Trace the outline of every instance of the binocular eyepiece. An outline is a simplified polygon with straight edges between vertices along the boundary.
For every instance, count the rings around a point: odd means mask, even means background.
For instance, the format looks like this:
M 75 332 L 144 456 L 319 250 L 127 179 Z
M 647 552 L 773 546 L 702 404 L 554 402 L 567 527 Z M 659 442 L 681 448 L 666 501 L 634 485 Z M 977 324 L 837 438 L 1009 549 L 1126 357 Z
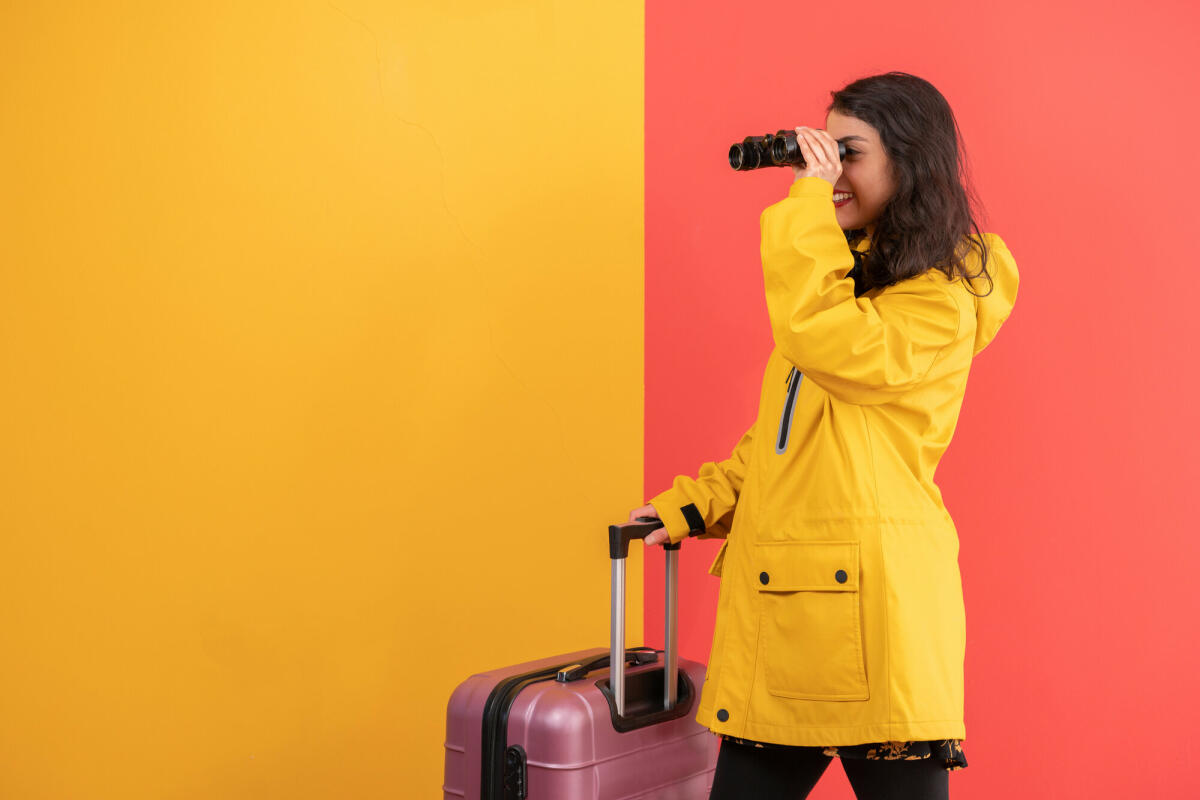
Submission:
M 769 133 L 761 137 L 747 136 L 742 142 L 733 144 L 729 151 L 729 163 L 734 170 L 743 171 L 775 166 L 782 167 L 794 165 L 802 168 L 806 166 L 801 149 L 797 141 L 797 133 L 793 130 L 781 130 L 773 135 Z M 845 143 L 838 141 L 839 160 L 844 160 L 847 152 Z

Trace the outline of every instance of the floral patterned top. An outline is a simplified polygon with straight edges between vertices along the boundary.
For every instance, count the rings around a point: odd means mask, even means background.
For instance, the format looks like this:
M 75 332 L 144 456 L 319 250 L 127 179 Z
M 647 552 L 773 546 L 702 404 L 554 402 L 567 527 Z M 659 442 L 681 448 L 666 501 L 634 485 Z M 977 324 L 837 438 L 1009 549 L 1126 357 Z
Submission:
M 968 766 L 960 739 L 951 740 L 897 741 L 869 744 L 863 744 L 820 747 L 824 754 L 831 757 L 852 758 L 861 758 L 871 760 L 912 760 L 930 758 L 936 758 L 947 771 L 961 770 Z M 793 746 L 759 742 L 721 734 L 722 739 L 745 745 L 767 748 L 793 747 Z

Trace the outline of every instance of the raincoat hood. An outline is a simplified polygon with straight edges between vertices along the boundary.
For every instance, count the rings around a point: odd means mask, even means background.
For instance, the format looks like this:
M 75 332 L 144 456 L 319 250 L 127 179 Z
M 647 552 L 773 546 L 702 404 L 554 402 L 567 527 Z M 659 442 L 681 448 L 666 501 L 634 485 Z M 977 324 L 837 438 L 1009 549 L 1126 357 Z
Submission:
M 981 258 L 977 248 L 971 247 L 965 264 L 968 274 L 977 276 L 971 282 L 976 325 L 973 347 L 973 355 L 978 355 L 993 339 L 1014 308 L 1019 282 L 1019 273 L 1014 257 L 1000 236 L 988 231 L 982 234 L 988 250 L 986 265 L 990 280 L 980 272 Z M 844 230 L 848 244 L 855 255 L 856 265 L 848 275 L 853 278 L 859 270 L 859 256 L 866 253 L 870 246 L 870 229 Z
M 992 280 L 990 284 L 982 275 L 971 283 L 975 292 L 982 296 L 975 297 L 974 302 L 977 324 L 972 355 L 978 355 L 995 337 L 999 329 L 1012 312 L 1016 300 L 1019 278 L 1018 270 L 1013 256 L 1001 238 L 994 233 L 985 233 L 989 254 L 986 265 Z M 972 274 L 978 272 L 979 256 L 973 249 L 968 272 Z

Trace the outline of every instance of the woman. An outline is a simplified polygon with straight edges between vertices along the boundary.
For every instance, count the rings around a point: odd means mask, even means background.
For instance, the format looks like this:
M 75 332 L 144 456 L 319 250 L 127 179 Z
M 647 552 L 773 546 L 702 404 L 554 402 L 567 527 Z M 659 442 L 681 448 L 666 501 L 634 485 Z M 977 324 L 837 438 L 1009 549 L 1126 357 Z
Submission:
M 683 476 L 629 517 L 656 516 L 664 523 L 645 543 L 677 542 L 690 535 L 725 538 L 709 572 L 722 578 L 712 650 L 696 719 L 722 736 L 711 798 L 805 798 L 833 757 L 840 756 L 857 798 L 947 798 L 949 770 L 965 768 L 963 705 L 965 626 L 956 529 L 932 478 L 956 426 L 972 360 L 992 340 L 1014 306 L 1019 272 L 1001 237 L 979 231 L 963 184 L 956 122 L 947 101 L 929 82 L 905 73 L 894 72 L 858 80 L 832 94 L 825 129 L 796 128 L 805 168 L 796 167 L 788 195 L 761 214 L 761 253 L 767 304 L 775 345 L 764 373 L 757 419 L 725 461 L 703 464 L 697 478 Z M 844 162 L 838 159 L 838 141 L 848 146 Z

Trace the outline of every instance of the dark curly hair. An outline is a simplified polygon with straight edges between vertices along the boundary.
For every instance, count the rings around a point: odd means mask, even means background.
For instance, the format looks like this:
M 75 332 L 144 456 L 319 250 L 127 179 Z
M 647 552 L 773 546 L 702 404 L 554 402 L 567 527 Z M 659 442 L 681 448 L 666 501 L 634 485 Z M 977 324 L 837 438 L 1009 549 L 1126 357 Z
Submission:
M 831 92 L 832 101 L 826 110 L 856 118 L 876 128 L 889 161 L 896 190 L 876 222 L 869 251 L 860 258 L 849 275 L 855 279 L 856 297 L 873 289 L 888 286 L 935 268 L 942 270 L 950 280 L 962 275 L 970 291 L 972 280 L 982 274 L 992 281 L 987 269 L 988 249 L 971 209 L 981 207 L 970 183 L 957 122 L 945 97 L 928 81 L 904 72 L 894 71 L 855 80 L 840 90 Z M 967 274 L 966 255 L 975 247 L 981 255 L 980 272 Z M 846 231 L 847 241 L 853 245 L 866 231 L 861 229 Z

